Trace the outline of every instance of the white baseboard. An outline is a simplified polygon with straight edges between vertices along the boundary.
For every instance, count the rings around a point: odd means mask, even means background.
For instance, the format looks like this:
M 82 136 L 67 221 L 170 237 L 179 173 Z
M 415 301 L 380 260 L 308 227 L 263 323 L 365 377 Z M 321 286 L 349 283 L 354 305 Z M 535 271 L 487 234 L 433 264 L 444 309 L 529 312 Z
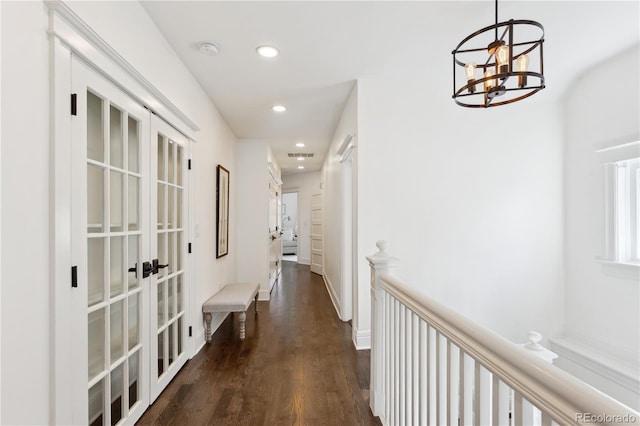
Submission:
M 203 330 L 194 338 L 196 338 L 195 343 L 194 353 L 191 355 L 190 359 L 191 359 L 200 352 L 205 345 L 206 344 L 206 340 L 204 336 L 204 330 Z
M 354 345 L 357 350 L 364 350 L 371 349 L 371 330 L 360 330 L 356 329 L 354 334 L 355 338 Z
M 306 258 L 298 257 L 297 263 L 300 264 L 306 265 L 310 265 L 311 264 L 311 260 L 310 258 Z
M 341 309 L 340 304 L 336 295 L 333 289 L 333 287 L 329 279 L 326 275 L 327 274 L 323 274 L 322 276 L 329 295 L 337 314 L 340 319 L 341 315 Z
M 551 349 L 560 356 L 553 364 L 588 384 L 635 410 L 640 412 L 640 381 L 639 366 L 630 364 L 615 358 L 595 348 L 577 341 L 563 337 L 549 339 Z
M 270 299 L 270 290 L 264 290 L 260 289 L 258 293 L 258 300 L 261 301 L 269 301 Z
M 599 375 L 612 382 L 629 390 L 636 392 L 640 389 L 639 370 L 638 368 L 607 356 L 588 346 L 564 337 L 549 338 L 551 349 L 560 356 L 565 358 Z

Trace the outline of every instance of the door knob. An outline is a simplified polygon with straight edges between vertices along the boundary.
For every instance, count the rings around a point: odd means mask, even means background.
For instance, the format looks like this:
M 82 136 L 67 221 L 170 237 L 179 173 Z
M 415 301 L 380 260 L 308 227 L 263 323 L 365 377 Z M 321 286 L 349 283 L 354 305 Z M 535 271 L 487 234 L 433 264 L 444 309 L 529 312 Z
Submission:
M 133 272 L 135 274 L 135 278 L 137 278 L 137 262 L 134 267 L 129 268 L 128 271 L 129 273 Z
M 152 267 L 153 271 L 152 273 L 157 274 L 159 271 L 159 269 L 167 268 L 169 266 L 168 264 L 164 264 L 164 265 L 159 264 L 159 260 L 157 258 L 152 261 L 153 263 Z

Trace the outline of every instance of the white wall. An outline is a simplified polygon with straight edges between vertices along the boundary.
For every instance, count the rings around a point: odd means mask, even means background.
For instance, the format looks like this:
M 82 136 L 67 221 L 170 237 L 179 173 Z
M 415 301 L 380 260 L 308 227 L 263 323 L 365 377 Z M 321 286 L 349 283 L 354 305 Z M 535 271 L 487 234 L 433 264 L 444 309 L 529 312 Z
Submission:
M 237 268 L 237 280 L 241 282 L 249 281 L 260 283 L 260 300 L 269 300 L 268 240 L 269 234 L 269 194 L 268 190 L 269 180 L 268 167 L 269 149 L 268 142 L 263 140 L 239 140 L 236 144 L 236 174 L 229 177 L 236 182 L 236 221 L 237 225 L 236 242 L 230 241 L 230 250 L 236 250 Z
M 2 288 L 2 416 L 0 424 L 50 424 L 50 353 L 49 266 L 51 255 L 49 251 L 49 181 L 51 165 L 49 159 L 49 66 L 47 24 L 47 8 L 43 2 L 1 2 L 2 14 L 2 166 L 2 283 L 12 283 Z M 234 279 L 234 253 L 220 260 L 215 261 L 215 165 L 219 163 L 232 166 L 234 162 L 233 148 L 235 137 L 214 106 L 163 38 L 140 4 L 136 2 L 75 2 L 70 5 L 78 15 L 202 129 L 193 135 L 198 142 L 194 148 L 195 216 L 201 236 L 194 241 L 195 273 L 194 289 L 196 302 L 192 317 L 195 339 L 203 341 L 200 304 L 218 289 L 220 284 Z M 232 196 L 231 219 L 234 208 Z
M 546 337 L 560 333 L 563 316 L 563 188 L 562 181 L 563 139 L 560 105 L 545 102 L 543 92 L 530 100 L 504 107 L 485 110 L 467 109 L 456 106 L 443 87 L 411 86 L 407 82 L 363 79 L 358 81 L 358 181 L 359 289 L 368 287 L 369 269 L 363 256 L 376 252 L 375 241 L 382 239 L 389 241 L 389 253 L 401 260 L 399 275 L 416 289 L 513 341 L 525 341 L 527 330 L 538 330 Z M 369 292 L 361 294 L 360 308 L 366 309 L 370 304 Z
M 370 309 L 359 310 L 347 305 L 353 302 L 345 292 L 351 292 L 352 281 L 350 272 L 344 273 L 350 261 L 345 250 L 345 243 L 351 242 L 345 226 L 345 220 L 351 220 L 344 217 L 345 211 L 345 200 L 343 196 L 344 186 L 347 179 L 346 172 L 351 173 L 351 169 L 345 170 L 345 166 L 339 162 L 340 158 L 337 151 L 347 135 L 357 136 L 358 127 L 358 86 L 354 82 L 354 86 L 346 102 L 340 119 L 333 136 L 332 141 L 323 165 L 322 176 L 324 188 L 323 195 L 323 211 L 325 223 L 324 254 L 324 266 L 325 278 L 339 315 L 344 320 L 353 319 L 352 324 L 354 335 L 354 342 L 358 347 L 357 338 L 358 330 L 362 330 L 362 324 L 366 324 L 365 333 L 370 333 L 369 321 Z M 357 163 L 357 147 L 353 154 L 353 164 Z M 357 192 L 352 195 L 357 201 Z M 358 312 L 362 313 L 365 317 L 359 317 Z M 368 292 L 368 288 L 362 290 Z
M 311 197 L 313 194 L 320 193 L 320 172 L 302 173 L 290 174 L 282 176 L 283 183 L 282 188 L 282 192 L 298 192 L 298 263 L 308 265 L 310 265 L 311 254 L 310 249 L 311 219 Z
M 591 68 L 577 80 L 567 95 L 564 113 L 566 118 L 565 173 L 565 255 L 566 261 L 565 336 L 592 348 L 592 350 L 632 365 L 638 372 L 640 355 L 640 291 L 638 270 L 603 265 L 596 261 L 596 256 L 603 256 L 604 228 L 602 185 L 602 171 L 595 149 L 640 139 L 640 120 L 639 47 L 637 45 Z
M 1 380 L 2 410 L 1 424 L 49 424 L 50 349 L 49 332 L 49 173 L 49 108 L 47 18 L 45 4 L 36 2 L 17 3 L 0 1 L 1 14 L 2 94 L 1 100 L 2 186 L 1 216 L 2 330 Z

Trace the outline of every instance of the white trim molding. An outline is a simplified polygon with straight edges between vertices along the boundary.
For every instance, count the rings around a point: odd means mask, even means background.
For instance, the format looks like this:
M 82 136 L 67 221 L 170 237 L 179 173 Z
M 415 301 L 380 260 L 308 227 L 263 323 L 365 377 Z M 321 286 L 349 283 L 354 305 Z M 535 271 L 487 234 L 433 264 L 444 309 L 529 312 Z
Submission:
M 357 350 L 366 350 L 371 349 L 371 329 L 365 330 L 361 330 L 355 329 L 354 336 L 355 340 L 354 341 L 354 345 Z
M 120 87 L 136 100 L 169 123 L 175 124 L 177 130 L 194 140 L 194 136 L 186 133 L 189 131 L 194 132 L 201 129 L 169 99 L 103 39 L 88 25 L 64 2 L 60 0 L 44 0 L 50 11 L 49 26 L 49 34 L 61 40 L 63 44 L 89 64 L 97 71 Z
M 333 305 L 340 320 L 344 321 L 341 316 L 341 306 L 338 299 L 330 280 L 325 273 L 322 276 L 324 283 Z
M 560 356 L 578 365 L 591 371 L 615 384 L 635 393 L 640 397 L 640 368 L 620 361 L 599 353 L 594 349 L 565 337 L 549 338 L 551 349 Z

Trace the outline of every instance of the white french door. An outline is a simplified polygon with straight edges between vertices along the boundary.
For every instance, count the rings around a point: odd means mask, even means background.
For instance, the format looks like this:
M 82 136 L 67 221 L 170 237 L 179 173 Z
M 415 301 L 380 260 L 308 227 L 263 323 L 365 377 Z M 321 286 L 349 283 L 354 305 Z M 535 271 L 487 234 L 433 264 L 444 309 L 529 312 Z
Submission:
M 149 259 L 149 204 L 143 189 L 149 185 L 148 156 L 144 155 L 149 149 L 149 112 L 113 85 L 75 59 L 72 64 L 72 89 L 77 98 L 77 116 L 72 118 L 72 259 L 77 268 L 77 286 L 72 293 L 73 341 L 72 355 L 76 369 L 72 390 L 76 403 L 73 410 L 74 422 L 95 425 L 133 424 L 149 405 L 149 388 L 148 369 L 149 359 L 148 336 L 144 326 L 149 315 L 148 302 L 148 279 L 143 279 L 143 259 Z
M 105 425 L 134 424 L 186 361 L 186 292 L 187 288 L 186 247 L 187 189 L 186 168 L 188 140 L 114 85 L 76 59 L 72 60 L 72 91 L 76 99 L 76 116 L 72 118 L 71 253 L 75 277 L 72 292 L 72 347 L 69 352 L 75 368 L 71 380 L 74 424 Z
M 152 152 L 151 157 L 151 221 L 150 246 L 152 262 L 157 273 L 153 275 L 150 285 L 151 312 L 150 321 L 151 357 L 150 373 L 151 381 L 151 402 L 153 402 L 188 359 L 186 348 L 187 327 L 186 318 L 186 284 L 188 276 L 186 265 L 187 244 L 186 237 L 187 211 L 186 207 L 187 195 L 187 153 L 188 141 L 185 137 L 163 121 L 153 115 L 151 125 Z

